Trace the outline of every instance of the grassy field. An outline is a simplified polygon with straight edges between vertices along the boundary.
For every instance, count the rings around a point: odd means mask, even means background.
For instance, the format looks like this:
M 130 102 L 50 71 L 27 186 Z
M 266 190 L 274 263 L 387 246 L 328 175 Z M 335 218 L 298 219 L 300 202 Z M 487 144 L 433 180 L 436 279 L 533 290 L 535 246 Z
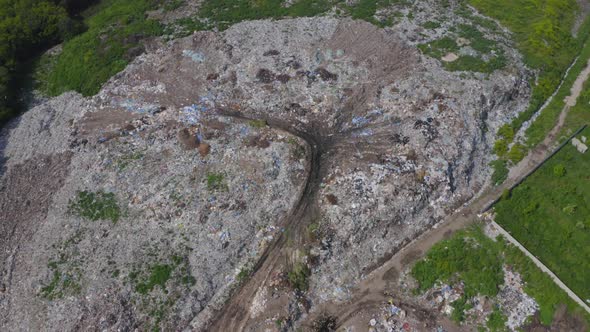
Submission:
M 590 175 L 588 171 L 590 164 L 590 153 L 582 154 L 568 143 L 564 148 L 530 177 L 512 191 L 510 197 L 499 202 L 495 207 L 496 221 L 504 227 L 530 251 L 538 257 L 545 264 L 582 299 L 590 299 L 590 184 Z M 590 130 L 586 129 L 580 134 L 590 138 Z
M 477 294 L 486 295 L 494 301 L 499 289 L 503 283 L 503 274 L 502 265 L 510 266 L 520 274 L 525 284 L 525 292 L 536 300 L 540 308 L 539 314 L 542 324 L 550 325 L 556 310 L 560 305 L 566 304 L 569 313 L 582 316 L 590 325 L 590 316 L 574 302 L 544 273 L 535 266 L 533 262 L 515 247 L 500 238 L 495 242 L 483 234 L 481 226 L 477 225 L 453 235 L 450 239 L 439 242 L 427 253 L 426 257 L 415 264 L 411 272 L 412 276 L 418 281 L 419 285 L 416 291 L 422 293 L 439 282 L 454 284 L 463 281 L 465 288 L 465 296 L 452 305 L 456 308 L 452 317 L 456 322 L 466 319 L 461 311 L 470 307 L 468 299 Z M 500 330 L 504 317 L 498 312 L 492 312 L 489 318 L 488 329 L 493 330 Z
M 381 20 L 374 18 L 377 10 L 394 4 L 407 3 L 407 0 L 361 0 L 349 5 L 343 0 L 298 0 L 289 6 L 284 6 L 284 1 L 270 0 L 259 0 L 255 1 L 243 0 L 205 0 L 195 16 L 179 20 L 175 29 L 180 31 L 168 31 L 178 37 L 189 34 L 196 30 L 209 30 L 213 29 L 224 30 L 237 23 L 244 21 L 270 18 L 275 19 L 287 17 L 310 17 L 325 14 L 334 8 L 336 14 L 367 21 L 379 26 L 390 26 L 393 22 L 393 17 Z
M 574 65 L 565 79 L 563 84 L 551 102 L 543 111 L 539 116 L 526 131 L 527 146 L 533 147 L 540 143 L 555 125 L 560 113 L 565 106 L 564 98 L 570 95 L 573 84 L 578 76 L 585 68 L 590 58 L 590 43 L 586 43 L 579 56 L 579 58 L 575 65 Z
M 531 68 L 539 71 L 537 79 L 530 82 L 533 89 L 531 101 L 528 108 L 509 124 L 514 132 L 518 131 L 525 121 L 529 120 L 539 109 L 558 87 L 565 72 L 579 54 L 581 59 L 570 72 L 558 94 L 553 101 L 526 132 L 526 146 L 519 145 L 512 151 L 507 151 L 503 154 L 495 150 L 498 157 L 511 163 L 515 163 L 521 160 L 529 149 L 542 141 L 553 126 L 563 106 L 563 97 L 567 96 L 572 84 L 583 69 L 590 52 L 590 46 L 585 44 L 590 31 L 590 20 L 586 19 L 578 31 L 576 38 L 571 34 L 579 7 L 575 0 L 465 0 L 485 15 L 496 19 L 511 31 L 517 47 L 524 56 L 525 63 Z M 500 148 L 508 145 L 514 139 L 500 135 Z
M 586 124 L 590 125 L 590 80 L 584 84 L 582 92 L 577 101 L 576 106 L 572 107 L 569 112 L 564 126 L 561 132 L 561 138 L 567 137 L 577 130 L 582 124 Z
M 534 88 L 531 103 L 529 109 L 521 114 L 512 124 L 514 128 L 518 128 L 534 114 L 559 85 L 563 74 L 579 53 L 590 30 L 589 24 L 583 25 L 575 39 L 571 33 L 578 8 L 575 0 L 468 0 L 469 3 L 485 15 L 496 19 L 512 31 L 518 49 L 523 53 L 525 62 L 529 67 L 540 70 L 537 82 L 531 82 Z
M 45 63 L 55 62 L 49 69 L 44 68 L 41 74 L 44 78 L 40 88 L 49 95 L 54 96 L 70 90 L 75 90 L 87 96 L 96 94 L 104 83 L 112 76 L 125 68 L 128 63 L 141 51 L 141 39 L 161 34 L 163 29 L 158 22 L 146 18 L 145 12 L 155 6 L 151 0 L 106 0 L 93 9 L 85 21 L 88 30 L 65 43 L 61 54 L 53 61 L 45 59 L 40 62 Z

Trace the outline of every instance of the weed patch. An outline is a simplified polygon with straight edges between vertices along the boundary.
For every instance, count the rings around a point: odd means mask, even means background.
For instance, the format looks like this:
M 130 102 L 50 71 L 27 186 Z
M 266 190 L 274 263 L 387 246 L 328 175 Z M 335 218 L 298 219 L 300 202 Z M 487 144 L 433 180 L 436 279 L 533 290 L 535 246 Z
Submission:
M 106 193 L 101 191 L 95 192 L 83 191 L 78 193 L 76 199 L 70 201 L 69 206 L 69 212 L 92 221 L 103 220 L 111 220 L 114 224 L 121 218 L 121 211 L 116 201 L 114 193 Z
M 225 175 L 222 173 L 208 173 L 206 177 L 206 181 L 207 189 L 210 191 L 227 191 L 228 187 L 225 181 Z
M 309 286 L 309 282 L 308 278 L 309 278 L 311 272 L 307 266 L 307 265 L 298 262 L 294 264 L 291 270 L 287 275 L 289 283 L 292 288 L 301 292 L 307 291 Z

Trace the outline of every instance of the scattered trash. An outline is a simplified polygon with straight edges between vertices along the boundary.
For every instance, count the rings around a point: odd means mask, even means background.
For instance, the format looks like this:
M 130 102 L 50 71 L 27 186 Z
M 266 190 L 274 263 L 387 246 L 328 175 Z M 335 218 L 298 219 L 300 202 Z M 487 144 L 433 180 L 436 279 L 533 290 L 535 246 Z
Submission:
M 585 153 L 588 149 L 588 145 L 587 147 L 583 142 L 576 138 L 573 138 L 572 141 L 573 146 L 581 153 Z
M 191 58 L 192 61 L 196 62 L 201 63 L 205 61 L 205 57 L 203 53 L 190 50 L 183 50 L 182 53 L 185 56 Z

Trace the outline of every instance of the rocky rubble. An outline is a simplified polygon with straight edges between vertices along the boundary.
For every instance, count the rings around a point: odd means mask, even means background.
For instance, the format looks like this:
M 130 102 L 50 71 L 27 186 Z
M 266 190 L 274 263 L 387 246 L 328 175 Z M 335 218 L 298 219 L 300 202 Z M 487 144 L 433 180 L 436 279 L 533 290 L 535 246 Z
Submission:
M 307 185 L 318 185 L 310 200 L 317 207 L 313 221 L 316 241 L 306 244 L 313 265 L 308 296 L 310 303 L 347 299 L 351 287 L 382 259 L 473 197 L 487 183 L 490 146 L 497 128 L 524 108 L 529 94 L 525 70 L 517 58 L 513 58 L 509 68 L 486 76 L 445 71 L 439 61 L 422 56 L 407 38 L 403 26 L 384 30 L 365 22 L 322 17 L 240 23 L 221 33 L 203 32 L 157 47 L 136 59 L 125 71 L 115 76 L 95 98 L 87 99 L 69 93 L 44 103 L 22 116 L 15 128 L 4 132 L 2 149 L 6 162 L 0 206 L 6 206 L 29 164 L 38 164 L 37 158 L 62 158 L 39 170 L 41 177 L 54 176 L 58 183 L 49 185 L 43 199 L 17 202 L 15 207 L 1 212 L 2 222 L 25 235 L 16 239 L 4 232 L 0 278 L 7 291 L 0 294 L 1 325 L 8 329 L 146 329 L 156 326 L 178 330 L 210 316 L 198 316 L 209 305 L 218 306 L 265 248 L 285 225 L 281 224 Z M 89 221 L 72 214 L 68 207 L 81 191 L 113 193 L 122 210 L 120 221 Z M 33 203 L 45 207 L 33 216 L 20 216 Z M 319 182 L 307 182 L 311 167 L 317 171 Z M 257 298 L 257 312 L 265 316 L 264 299 Z M 313 151 L 320 159 L 308 162 Z

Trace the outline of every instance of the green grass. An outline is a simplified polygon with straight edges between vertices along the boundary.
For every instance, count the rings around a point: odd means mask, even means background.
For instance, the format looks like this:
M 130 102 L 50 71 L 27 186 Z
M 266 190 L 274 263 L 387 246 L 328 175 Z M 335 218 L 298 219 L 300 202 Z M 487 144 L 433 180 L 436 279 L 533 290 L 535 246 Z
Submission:
M 507 320 L 507 319 L 500 309 L 496 306 L 493 311 L 488 317 L 487 325 L 488 329 L 492 332 L 500 332 L 509 330 L 504 326 Z
M 258 129 L 267 127 L 268 125 L 267 121 L 259 119 L 260 120 L 250 120 L 248 123 L 251 127 L 256 128 Z
M 111 220 L 114 224 L 121 218 L 121 210 L 116 201 L 114 193 L 107 193 L 100 191 L 96 192 L 82 191 L 83 192 L 78 192 L 77 197 L 69 202 L 69 212 L 92 221 L 103 220 Z
M 144 296 L 150 294 L 157 286 L 165 293 L 167 293 L 166 285 L 170 279 L 172 284 L 175 287 L 179 285 L 183 285 L 183 287 L 190 287 L 196 283 L 196 279 L 191 274 L 188 258 L 177 255 L 173 255 L 166 260 L 155 264 L 151 264 L 141 269 L 132 270 L 128 275 L 129 279 L 135 286 L 134 288 L 137 293 Z
M 582 92 L 579 97 L 575 106 L 570 109 L 563 127 L 560 133 L 560 137 L 563 138 L 567 137 L 577 130 L 581 125 L 586 124 L 590 124 L 590 109 L 588 105 L 590 105 L 590 79 L 584 83 Z
M 142 152 L 138 151 L 127 155 L 125 155 L 118 159 L 116 163 L 116 166 L 119 171 L 123 171 L 125 169 L 134 161 L 142 159 L 144 157 L 144 153 Z
M 216 173 L 212 172 L 207 174 L 206 178 L 206 182 L 207 188 L 210 191 L 227 191 L 228 189 L 227 185 L 225 181 L 225 175 L 222 173 Z
M 278 19 L 288 17 L 310 17 L 325 14 L 334 9 L 337 14 L 367 21 L 380 27 L 391 26 L 396 14 L 378 20 L 375 15 L 378 10 L 396 4 L 408 4 L 407 0 L 360 0 L 348 6 L 344 0 L 298 0 L 289 6 L 285 6 L 284 1 L 274 0 L 204 0 L 196 16 L 181 19 L 175 22 L 180 32 L 169 29 L 168 33 L 178 37 L 189 35 L 193 31 L 218 29 L 222 31 L 237 23 L 250 20 L 267 19 Z
M 504 227 L 530 251 L 537 256 L 577 294 L 583 299 L 590 299 L 590 290 L 587 283 L 590 278 L 590 224 L 590 175 L 588 171 L 590 164 L 590 154 L 581 154 L 571 144 L 567 145 L 530 177 L 512 191 L 509 199 L 500 201 L 495 207 L 496 221 Z M 590 137 L 590 130 L 587 129 L 581 134 Z
M 508 167 L 507 169 L 506 161 L 502 160 L 495 160 L 490 163 L 493 169 L 492 179 L 492 183 L 497 186 L 501 184 L 507 179 L 509 172 Z
M 85 22 L 88 27 L 87 31 L 64 43 L 63 52 L 59 55 L 53 68 L 46 76 L 46 82 L 43 86 L 43 91 L 52 96 L 58 95 L 66 91 L 75 90 L 87 96 L 96 94 L 107 80 L 115 74 L 124 69 L 134 55 L 128 51 L 141 46 L 141 40 L 147 37 L 159 35 L 164 31 L 158 22 L 146 18 L 145 12 L 155 6 L 151 0 L 108 0 L 103 2 L 94 9 L 95 14 L 87 18 Z
M 474 228 L 467 231 L 461 232 L 451 240 L 441 242 L 435 245 L 428 253 L 426 258 L 415 264 L 411 271 L 412 275 L 419 283 L 418 292 L 423 292 L 431 288 L 438 282 L 451 282 L 457 279 L 463 280 L 465 284 L 465 295 L 470 297 L 480 294 L 490 296 L 495 296 L 503 282 L 502 262 L 497 254 L 498 244 L 486 237 L 479 228 Z
M 526 131 L 527 146 L 532 148 L 541 142 L 555 125 L 560 114 L 565 105 L 564 98 L 570 95 L 571 88 L 576 79 L 586 66 L 588 61 L 590 58 L 590 43 L 586 43 L 582 51 L 576 64 L 574 65 L 565 79 L 563 84 L 551 102 L 542 112 L 539 116 Z
M 582 50 L 590 30 L 590 21 L 588 20 L 581 26 L 576 39 L 570 34 L 577 14 L 578 7 L 575 0 L 465 0 L 485 15 L 496 19 L 509 29 L 513 34 L 516 45 L 519 50 L 524 56 L 525 63 L 530 67 L 540 71 L 537 82 L 531 81 L 533 89 L 531 101 L 528 108 L 512 121 L 511 125 L 517 132 L 525 121 L 529 120 L 557 88 L 566 70 L 576 57 Z M 571 73 L 559 96 L 555 98 L 554 102 L 527 131 L 527 146 L 533 146 L 539 143 L 553 126 L 556 118 L 563 105 L 562 101 L 573 81 L 581 69 L 576 66 Z M 584 52 L 588 52 L 585 46 Z
M 292 268 L 288 273 L 287 277 L 290 285 L 294 289 L 303 292 L 307 291 L 309 287 L 309 277 L 311 272 L 309 268 L 305 264 L 301 263 L 295 263 Z
M 590 316 L 580 307 L 544 273 L 527 257 L 518 249 L 501 238 L 494 241 L 484 235 L 481 227 L 477 225 L 468 229 L 456 233 L 449 239 L 439 242 L 429 250 L 425 258 L 417 262 L 411 270 L 412 275 L 418 282 L 417 292 L 423 292 L 432 287 L 438 282 L 444 282 L 452 284 L 463 281 L 465 285 L 465 297 L 452 306 L 460 309 L 454 311 L 453 320 L 462 321 L 465 317 L 461 310 L 466 310 L 469 305 L 466 300 L 475 294 L 488 295 L 493 300 L 503 282 L 503 276 L 502 265 L 507 265 L 520 274 L 525 285 L 524 289 L 527 294 L 534 298 L 539 305 L 541 322 L 546 325 L 551 325 L 555 311 L 560 305 L 565 304 L 570 314 L 580 315 L 590 324 Z M 505 318 L 496 308 L 489 317 L 488 327 L 493 331 L 501 331 Z
M 455 40 L 460 37 L 469 40 L 469 46 L 479 53 L 479 56 L 461 55 L 456 61 L 450 62 L 442 62 L 443 66 L 448 70 L 453 71 L 466 71 L 487 73 L 491 73 L 506 66 L 506 60 L 503 50 L 497 46 L 495 41 L 485 38 L 484 34 L 474 25 L 466 24 L 462 24 L 455 28 L 455 33 L 452 32 L 438 40 L 432 41 L 428 43 L 418 45 L 418 48 L 425 54 L 439 60 L 447 54 L 452 53 L 458 54 L 461 48 Z M 484 54 L 490 57 L 489 61 L 484 61 L 482 57 Z
M 165 286 L 166 282 L 170 279 L 173 271 L 173 266 L 165 264 L 159 264 L 151 267 L 151 271 L 149 277 L 143 282 L 138 283 L 135 288 L 137 292 L 144 295 L 150 292 L 157 286 L 165 290 Z
M 61 271 L 64 269 L 59 267 L 66 262 L 64 261 L 53 261 L 48 264 L 49 269 L 52 271 L 52 278 L 49 283 L 41 288 L 39 295 L 48 300 L 53 300 L 60 299 L 67 295 L 75 295 L 80 293 L 81 289 L 79 282 L 80 273 L 77 269 L 73 269 L 70 271 Z

